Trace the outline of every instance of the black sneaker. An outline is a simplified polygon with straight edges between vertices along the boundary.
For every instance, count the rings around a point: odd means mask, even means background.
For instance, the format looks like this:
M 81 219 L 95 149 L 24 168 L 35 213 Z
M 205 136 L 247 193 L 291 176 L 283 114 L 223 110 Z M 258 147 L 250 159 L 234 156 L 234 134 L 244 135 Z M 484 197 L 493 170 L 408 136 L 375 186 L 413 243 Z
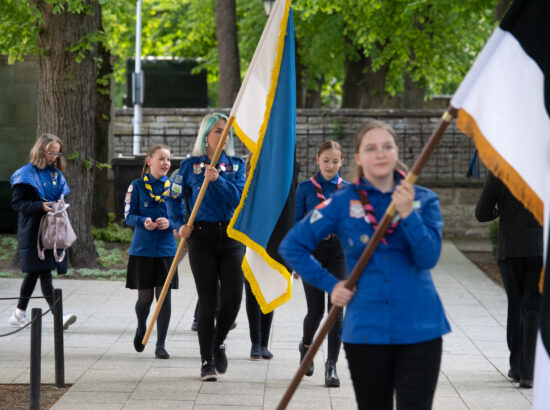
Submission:
M 159 359 L 169 359 L 170 357 L 170 356 L 163 346 L 157 346 L 155 352 L 155 357 Z
M 251 351 L 250 356 L 251 360 L 261 360 L 262 358 L 262 348 L 260 344 L 259 343 L 257 344 L 253 344 L 251 348 Z
M 226 354 L 226 348 L 225 344 L 222 343 L 214 348 L 214 357 L 215 369 L 216 369 L 218 373 L 223 374 L 226 372 L 228 364 Z
M 217 375 L 214 366 L 211 361 L 204 360 L 202 364 L 201 371 L 201 380 L 204 381 L 216 381 L 217 379 Z
M 262 346 L 262 358 L 268 360 L 269 360 L 273 358 L 273 354 L 267 349 L 267 346 Z

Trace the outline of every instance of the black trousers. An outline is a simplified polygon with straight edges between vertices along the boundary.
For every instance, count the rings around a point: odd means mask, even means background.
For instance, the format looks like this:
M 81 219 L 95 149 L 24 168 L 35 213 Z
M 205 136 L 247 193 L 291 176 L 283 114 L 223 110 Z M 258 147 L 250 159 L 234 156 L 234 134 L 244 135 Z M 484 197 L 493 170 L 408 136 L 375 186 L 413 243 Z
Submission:
M 48 304 L 51 307 L 53 303 L 53 287 L 51 271 L 47 270 L 42 271 L 33 271 L 25 274 L 20 291 L 20 298 L 17 305 L 18 308 L 24 311 L 27 309 L 29 302 L 35 288 L 38 278 L 40 278 L 41 289 L 44 297 L 45 297 Z
M 516 378 L 532 380 L 533 376 L 538 316 L 541 296 L 538 287 L 542 266 L 542 257 L 519 257 L 507 258 L 499 261 L 499 266 L 503 280 L 508 300 L 507 329 L 507 342 L 510 353 L 509 359 L 511 374 Z
M 346 354 L 359 410 L 391 410 L 393 406 L 393 395 L 395 390 L 397 410 L 426 410 L 431 409 L 440 368 L 442 349 L 442 339 L 438 338 L 430 341 L 406 345 L 366 345 L 343 343 Z
M 250 338 L 252 344 L 259 344 L 263 347 L 267 347 L 269 340 L 271 326 L 273 318 L 273 311 L 267 314 L 263 313 L 254 295 L 248 282 L 245 280 L 246 309 L 249 325 Z
M 302 280 L 307 304 L 307 313 L 303 322 L 303 343 L 306 345 L 311 345 L 314 336 L 324 315 L 325 309 L 325 297 L 326 299 L 327 313 L 332 306 L 329 295 L 322 290 L 308 284 Z M 333 237 L 322 241 L 313 253 L 314 257 L 331 273 L 337 278 L 341 280 L 345 279 L 348 274 L 343 251 L 339 242 L 336 238 Z M 343 317 L 343 310 L 341 310 L 328 335 L 328 343 L 327 360 L 338 361 L 341 344 L 339 333 L 340 333 Z
M 244 246 L 239 242 L 228 237 L 226 232 L 227 222 L 197 222 L 189 242 L 189 259 L 199 299 L 199 308 L 198 335 L 201 357 L 201 361 L 212 360 L 214 346 L 223 343 L 238 314 L 242 298 L 243 280 L 241 265 L 244 255 Z M 220 284 L 221 307 L 215 327 L 214 323 L 218 294 L 218 280 Z

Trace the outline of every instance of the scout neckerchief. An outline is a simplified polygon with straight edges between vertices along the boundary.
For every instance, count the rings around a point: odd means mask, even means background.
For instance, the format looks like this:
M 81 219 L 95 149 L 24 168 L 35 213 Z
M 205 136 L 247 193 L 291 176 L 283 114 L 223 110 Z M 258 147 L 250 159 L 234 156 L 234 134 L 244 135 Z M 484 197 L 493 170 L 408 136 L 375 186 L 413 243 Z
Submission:
M 309 177 L 309 181 L 314 185 L 316 192 L 316 194 L 320 202 L 322 202 L 326 200 L 326 198 L 323 193 L 322 188 L 318 181 L 316 180 L 315 176 Z M 342 179 L 339 175 L 337 185 L 337 190 L 341 189 L 342 185 Z
M 367 191 L 359 187 L 360 181 L 358 177 L 355 182 L 357 192 L 360 200 L 367 214 L 368 221 L 372 224 L 374 230 L 376 230 L 378 226 L 378 221 L 375 215 L 374 209 L 368 197 Z M 392 234 L 396 229 L 399 223 L 399 219 L 392 222 L 389 226 L 381 240 L 383 244 L 387 245 L 386 236 Z M 396 171 L 403 175 L 403 173 L 398 170 Z
M 152 199 L 157 202 L 162 203 L 164 202 L 164 198 L 168 196 L 169 195 L 170 181 L 166 176 L 160 178 L 161 181 L 164 181 L 164 190 L 160 196 L 158 195 L 154 195 L 152 188 L 152 187 L 149 182 L 150 181 L 149 174 L 146 174 L 143 178 L 145 183 L 145 187 L 149 194 Z

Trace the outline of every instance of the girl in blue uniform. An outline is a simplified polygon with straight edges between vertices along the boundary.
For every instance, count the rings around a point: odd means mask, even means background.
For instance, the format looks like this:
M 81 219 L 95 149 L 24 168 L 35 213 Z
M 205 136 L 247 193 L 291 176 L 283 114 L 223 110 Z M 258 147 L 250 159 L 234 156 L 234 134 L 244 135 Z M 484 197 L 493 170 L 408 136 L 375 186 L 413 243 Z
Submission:
M 226 232 L 228 224 L 239 202 L 246 181 L 244 160 L 234 156 L 233 139 L 231 134 L 215 167 L 211 167 L 210 163 L 227 120 L 226 115 L 214 113 L 204 117 L 199 130 L 192 156 L 181 162 L 180 168 L 172 183 L 172 195 L 180 204 L 180 222 L 182 226 L 179 233 L 182 237 L 189 238 L 189 259 L 198 294 L 200 318 L 198 325 L 198 335 L 201 358 L 201 380 L 216 381 L 217 373 L 224 374 L 228 366 L 224 341 L 237 316 L 242 298 L 243 280 L 241 265 L 244 254 L 244 245 L 228 237 Z M 193 228 L 183 224 L 186 217 L 185 208 L 182 203 L 183 196 L 187 191 L 190 209 L 194 206 L 203 182 L 205 178 L 210 181 L 199 210 Z M 218 280 L 220 284 L 221 307 L 215 324 Z
M 296 217 L 297 223 L 317 205 L 333 195 L 336 191 L 350 184 L 339 176 L 339 171 L 343 163 L 342 147 L 337 142 L 329 140 L 322 143 L 318 150 L 316 161 L 320 169 L 315 175 L 299 184 L 296 194 Z M 303 337 L 299 346 L 300 360 L 302 360 L 313 340 L 315 334 L 323 317 L 325 308 L 325 292 L 303 281 L 304 290 L 307 304 L 307 312 L 303 324 Z M 338 279 L 342 280 L 346 278 L 347 274 L 343 250 L 338 239 L 332 234 L 322 239 L 317 248 L 313 251 L 313 255 L 321 264 L 325 268 Z M 328 335 L 328 350 L 327 361 L 325 365 L 325 386 L 330 387 L 339 387 L 340 383 L 336 369 L 341 343 L 339 335 L 343 316 L 342 312 L 335 322 Z M 313 373 L 314 367 L 312 362 L 305 374 L 310 377 Z M 327 310 L 333 306 L 327 297 Z
M 178 213 L 172 209 L 174 204 L 170 196 L 170 181 L 167 175 L 170 168 L 170 152 L 168 147 L 159 144 L 149 147 L 141 178 L 131 182 L 125 197 L 124 213 L 126 223 L 135 228 L 129 252 L 126 287 L 132 289 L 138 289 L 138 297 L 135 307 L 138 324 L 134 340 L 135 351 L 141 352 L 145 349 L 142 341 L 147 327 L 146 323 L 155 292 L 158 300 L 177 249 L 173 231 L 179 229 L 174 217 Z M 178 274 L 176 270 L 157 319 L 157 338 L 155 356 L 160 359 L 168 359 L 169 355 L 165 348 L 165 342 L 171 315 L 171 289 L 178 289 Z
M 11 326 L 24 326 L 28 321 L 25 312 L 39 277 L 42 291 L 50 308 L 53 303 L 53 288 L 51 270 L 56 269 L 59 274 L 65 274 L 67 270 L 67 256 L 60 262 L 55 261 L 52 250 L 46 250 L 44 260 L 39 259 L 37 249 L 38 232 L 42 217 L 48 212 L 52 211 L 51 204 L 69 194 L 70 190 L 62 173 L 65 169 L 65 161 L 63 157 L 63 143 L 57 136 L 50 134 L 43 134 L 36 141 L 30 152 L 30 162 L 13 173 L 10 182 L 13 191 L 11 205 L 18 213 L 18 229 L 17 234 L 19 254 L 19 264 L 21 269 L 25 274 L 20 292 L 20 298 L 16 308 L 8 321 Z M 64 312 L 63 319 L 64 330 L 76 321 L 76 315 Z
M 358 176 L 355 184 L 343 189 L 321 204 L 291 230 L 280 246 L 280 253 L 306 282 L 329 293 L 333 304 L 340 306 L 347 306 L 341 332 L 359 409 L 392 409 L 394 391 L 398 409 L 431 409 L 440 366 L 442 347 L 442 335 L 449 332 L 450 328 L 429 270 L 436 265 L 441 251 L 442 221 L 438 198 L 433 192 L 425 188 L 407 183 L 395 168 L 398 163 L 398 150 L 393 129 L 387 124 L 379 121 L 369 121 L 359 131 L 356 138 L 355 153 Z M 354 267 L 385 211 L 393 199 L 401 219 L 395 219 L 365 268 L 353 292 L 344 287 L 344 282 L 335 277 L 314 258 L 313 253 L 319 242 L 329 234 L 335 233 L 344 249 L 348 271 Z

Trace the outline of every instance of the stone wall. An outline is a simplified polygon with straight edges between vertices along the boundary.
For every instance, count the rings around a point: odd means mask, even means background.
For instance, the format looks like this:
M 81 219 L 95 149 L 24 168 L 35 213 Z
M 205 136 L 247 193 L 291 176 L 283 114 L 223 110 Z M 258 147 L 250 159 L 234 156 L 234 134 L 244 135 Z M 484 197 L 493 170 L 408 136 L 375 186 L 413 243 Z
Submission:
M 322 141 L 331 138 L 339 141 L 343 147 L 345 160 L 342 175 L 349 178 L 353 170 L 354 134 L 363 123 L 370 119 L 379 119 L 390 123 L 397 132 L 401 160 L 411 167 L 429 137 L 439 122 L 443 110 L 356 110 L 352 109 L 334 110 L 300 109 L 297 113 L 297 159 L 300 168 L 299 181 L 304 180 L 317 170 L 315 159 L 318 147 Z M 486 237 L 488 233 L 487 224 L 479 224 L 474 217 L 475 205 L 483 183 L 483 179 L 465 177 L 474 149 L 473 143 L 458 130 L 453 122 L 448 128 L 441 142 L 424 168 L 419 183 L 436 191 L 440 197 L 445 224 L 444 233 L 445 237 Z M 171 148 L 173 156 L 185 156 L 191 153 L 198 130 L 201 118 L 212 110 L 204 109 L 143 109 L 141 152 L 146 151 L 147 147 L 154 143 L 164 143 Z M 129 155 L 132 151 L 132 123 L 133 109 L 117 109 L 115 113 L 114 142 L 116 155 Z M 236 140 L 236 150 L 239 155 L 246 155 L 246 148 Z M 482 168 L 482 178 L 486 171 Z

